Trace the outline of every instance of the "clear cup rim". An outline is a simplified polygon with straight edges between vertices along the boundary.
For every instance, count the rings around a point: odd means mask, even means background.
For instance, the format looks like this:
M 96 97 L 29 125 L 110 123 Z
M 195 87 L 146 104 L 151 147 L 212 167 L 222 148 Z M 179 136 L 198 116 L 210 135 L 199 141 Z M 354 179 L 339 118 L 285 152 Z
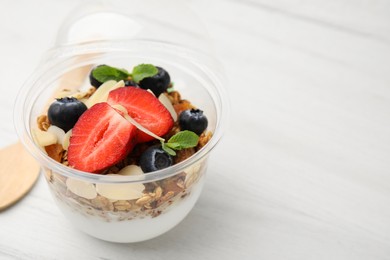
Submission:
M 227 120 L 229 113 L 229 104 L 227 94 L 223 84 L 223 69 L 216 71 L 210 68 L 209 64 L 213 64 L 217 69 L 222 67 L 215 58 L 201 52 L 190 49 L 186 47 L 166 42 L 152 40 L 136 39 L 119 41 L 97 41 L 85 43 L 64 45 L 48 50 L 42 62 L 29 78 L 28 78 L 19 91 L 14 107 L 14 125 L 20 141 L 35 159 L 39 161 L 41 165 L 49 169 L 66 177 L 76 178 L 85 181 L 97 183 L 121 183 L 148 182 L 155 181 L 170 177 L 181 172 L 204 159 L 220 140 L 226 128 Z M 29 113 L 23 113 L 23 109 L 26 101 L 28 92 L 35 84 L 36 79 L 48 72 L 49 69 L 57 65 L 62 61 L 80 55 L 91 53 L 117 51 L 126 50 L 126 48 L 135 48 L 138 46 L 144 46 L 146 43 L 149 48 L 156 48 L 156 50 L 166 52 L 172 55 L 183 55 L 191 64 L 196 66 L 200 69 L 212 80 L 214 91 L 217 95 L 218 100 L 213 99 L 217 112 L 216 126 L 212 137 L 206 145 L 189 158 L 179 163 L 164 169 L 137 176 L 110 176 L 90 173 L 74 169 L 57 162 L 46 155 L 38 145 L 33 141 L 29 127 Z

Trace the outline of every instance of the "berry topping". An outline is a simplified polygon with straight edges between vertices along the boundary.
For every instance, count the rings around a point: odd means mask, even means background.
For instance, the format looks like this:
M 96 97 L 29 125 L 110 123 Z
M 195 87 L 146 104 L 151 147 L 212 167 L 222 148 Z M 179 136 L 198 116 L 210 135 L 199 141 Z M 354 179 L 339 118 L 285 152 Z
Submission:
M 56 126 L 62 129 L 66 132 L 71 129 L 75 125 L 79 118 L 87 109 L 86 105 L 80 101 L 73 97 L 66 97 L 58 99 L 50 105 L 48 112 L 48 117 L 51 124 Z
M 119 112 L 106 103 L 98 103 L 93 106 L 82 115 L 72 130 L 72 134 L 68 150 L 68 161 L 70 166 L 83 171 L 95 173 L 103 170 L 119 162 L 130 152 L 134 145 L 134 140 L 136 135 L 137 129 L 125 119 L 121 115 Z
M 140 158 L 139 164 L 143 171 L 144 172 L 146 173 L 166 168 L 172 165 L 173 161 L 172 157 L 166 152 L 161 148 L 161 145 L 156 145 L 150 147 L 143 152 Z
M 128 87 L 116 89 L 110 92 L 107 102 L 111 105 L 122 105 L 127 111 L 129 116 L 141 125 L 156 135 L 161 137 L 170 131 L 174 123 L 170 113 L 160 101 L 151 93 L 140 88 L 131 88 Z M 137 138 L 137 142 L 146 142 L 154 139 L 155 138 L 141 131 L 138 131 Z
M 180 113 L 179 118 L 179 124 L 182 130 L 188 130 L 193 132 L 199 135 L 206 129 L 208 125 L 208 121 L 206 116 L 204 115 L 202 110 L 198 109 L 188 109 Z
M 144 78 L 139 82 L 139 86 L 144 89 L 150 89 L 155 95 L 157 97 L 162 93 L 166 91 L 170 83 L 170 77 L 167 71 L 160 67 L 155 67 L 158 69 L 158 73 L 153 76 Z

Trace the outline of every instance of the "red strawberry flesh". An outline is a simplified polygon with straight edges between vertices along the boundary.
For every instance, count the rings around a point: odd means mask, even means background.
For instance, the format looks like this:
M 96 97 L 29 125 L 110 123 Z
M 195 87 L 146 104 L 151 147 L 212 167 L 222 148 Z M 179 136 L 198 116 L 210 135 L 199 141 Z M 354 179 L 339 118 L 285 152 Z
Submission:
M 97 173 L 121 161 L 130 152 L 134 145 L 134 141 L 137 129 L 117 112 L 116 110 L 106 103 L 97 103 L 85 112 L 81 116 L 73 128 L 68 151 L 68 161 L 70 166 L 80 170 L 93 173 Z
M 151 93 L 141 88 L 129 87 L 115 89 L 110 92 L 107 102 L 112 105 L 118 104 L 124 106 L 131 117 L 140 124 L 147 129 L 158 136 L 162 136 L 169 132 L 174 123 L 171 115 L 162 103 Z M 141 131 L 138 131 L 137 138 L 137 142 L 141 143 L 153 140 L 154 138 L 147 134 Z

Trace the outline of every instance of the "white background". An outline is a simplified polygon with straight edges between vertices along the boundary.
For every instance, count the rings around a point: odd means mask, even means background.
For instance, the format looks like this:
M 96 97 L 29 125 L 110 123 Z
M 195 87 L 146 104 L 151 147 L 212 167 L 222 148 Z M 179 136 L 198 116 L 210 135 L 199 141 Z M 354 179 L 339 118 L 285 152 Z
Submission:
M 28 196 L 16 205 L 0 214 L 0 259 L 298 259 L 390 259 L 390 2 L 383 0 L 275 0 L 262 0 L 218 1 L 189 1 L 195 11 L 206 24 L 220 60 L 229 76 L 229 88 L 232 110 L 229 131 L 211 157 L 207 183 L 195 208 L 181 224 L 161 237 L 146 242 L 134 244 L 113 244 L 97 240 L 75 230 L 60 213 L 53 201 L 42 176 Z M 17 140 L 12 121 L 12 106 L 18 90 L 40 60 L 45 50 L 53 46 L 57 31 L 64 18 L 81 1 L 49 0 L 0 0 L 0 107 L 0 145 L 5 146 Z

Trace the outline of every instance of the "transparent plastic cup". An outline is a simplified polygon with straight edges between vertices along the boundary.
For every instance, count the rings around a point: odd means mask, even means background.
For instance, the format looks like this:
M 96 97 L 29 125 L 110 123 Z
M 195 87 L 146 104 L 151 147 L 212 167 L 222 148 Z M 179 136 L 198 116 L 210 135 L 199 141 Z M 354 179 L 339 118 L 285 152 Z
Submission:
M 20 140 L 28 150 L 40 163 L 49 187 L 56 203 L 65 216 L 75 227 L 96 238 L 114 242 L 135 242 L 147 240 L 163 234 L 179 223 L 191 210 L 198 199 L 204 184 L 209 155 L 220 139 L 225 128 L 228 109 L 224 86 L 224 79 L 218 63 L 211 57 L 174 44 L 147 40 L 130 40 L 132 41 L 96 42 L 64 46 L 49 51 L 44 61 L 23 86 L 17 98 L 14 113 L 15 126 Z M 57 162 L 48 156 L 42 148 L 33 141 L 32 130 L 38 127 L 36 118 L 45 113 L 56 92 L 65 85 L 71 88 L 85 90 L 90 87 L 88 77 L 90 67 L 103 64 L 124 68 L 130 68 L 141 63 L 151 63 L 165 68 L 169 73 L 177 89 L 183 97 L 203 110 L 209 121 L 208 130 L 214 134 L 205 146 L 188 159 L 165 169 L 141 175 L 131 176 L 109 176 L 79 171 Z M 141 196 L 136 198 L 126 195 L 139 191 L 139 185 L 145 186 Z M 82 80 L 68 76 L 82 73 Z

